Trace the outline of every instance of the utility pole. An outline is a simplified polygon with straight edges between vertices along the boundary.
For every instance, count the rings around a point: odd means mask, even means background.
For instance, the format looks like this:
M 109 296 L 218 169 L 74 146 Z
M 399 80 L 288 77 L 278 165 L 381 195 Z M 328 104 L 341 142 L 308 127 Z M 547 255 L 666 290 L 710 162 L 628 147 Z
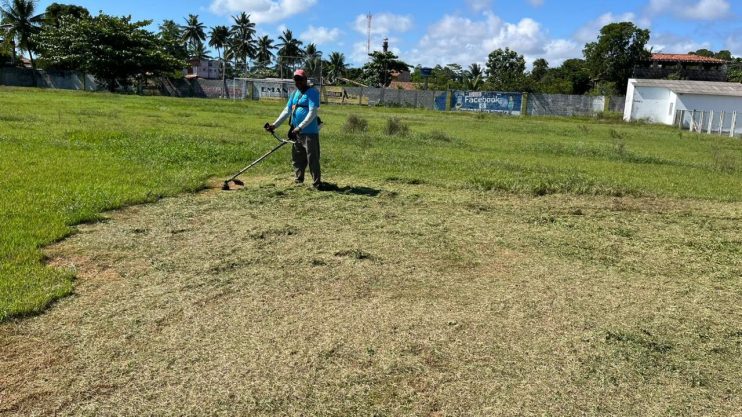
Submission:
M 372 21 L 373 15 L 369 12 L 366 17 L 367 19 L 367 55 L 370 54 L 371 44 L 371 39 Z
M 387 75 L 388 71 L 387 72 L 388 66 L 388 59 L 387 54 L 389 47 L 389 43 L 388 38 L 385 37 L 382 46 L 383 51 L 384 55 L 384 66 L 383 83 L 382 88 L 386 88 Z

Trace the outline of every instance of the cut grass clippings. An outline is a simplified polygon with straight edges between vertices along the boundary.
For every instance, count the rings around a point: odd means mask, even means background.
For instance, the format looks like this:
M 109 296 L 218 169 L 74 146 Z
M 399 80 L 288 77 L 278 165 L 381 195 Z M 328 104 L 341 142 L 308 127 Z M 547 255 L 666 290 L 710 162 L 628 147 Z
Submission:
M 454 416 L 458 415 L 736 416 L 742 408 L 742 282 L 742 242 L 739 230 L 742 209 L 738 203 L 626 197 L 550 195 L 544 197 L 342 177 L 327 193 L 289 185 L 281 176 L 265 178 L 236 193 L 209 191 L 112 213 L 109 221 L 80 227 L 80 233 L 48 249 L 48 256 L 81 277 L 76 296 L 64 300 L 41 317 L 0 324 L 0 375 L 4 375 L 0 413 L 11 415 L 201 415 Z

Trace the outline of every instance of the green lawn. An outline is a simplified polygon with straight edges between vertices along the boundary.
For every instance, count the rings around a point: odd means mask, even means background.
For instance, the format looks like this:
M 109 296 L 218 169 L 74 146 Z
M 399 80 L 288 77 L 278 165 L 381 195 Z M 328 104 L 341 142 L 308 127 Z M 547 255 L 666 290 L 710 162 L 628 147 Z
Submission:
M 742 141 L 683 133 L 671 128 L 582 119 L 515 118 L 409 110 L 325 106 L 322 146 L 326 193 L 293 184 L 287 148 L 245 176 L 246 188 L 231 193 L 218 190 L 221 180 L 276 144 L 260 127 L 278 113 L 280 104 L 155 98 L 0 88 L 0 336 L 0 415 L 132 415 L 521 416 L 732 416 L 742 411 L 742 201 Z M 369 120 L 368 133 L 348 134 L 343 127 L 350 113 Z M 392 116 L 409 126 L 409 133 L 391 136 L 382 133 Z M 42 311 L 55 299 L 59 303 L 31 319 L 22 316 Z
M 45 267 L 41 248 L 71 234 L 75 225 L 96 220 L 104 211 L 203 188 L 210 179 L 229 174 L 273 146 L 272 139 L 260 130 L 263 123 L 273 119 L 279 110 L 279 104 L 158 98 L 26 89 L 0 88 L 0 307 L 0 320 L 41 311 L 51 302 L 72 292 L 75 278 L 69 272 Z M 465 189 L 533 195 L 562 194 L 665 197 L 733 202 L 742 201 L 742 141 L 680 132 L 671 128 L 576 119 L 514 118 L 395 109 L 326 106 L 321 112 L 327 126 L 323 132 L 323 167 L 327 180 L 350 178 L 411 184 L 423 183 L 445 190 Z M 287 150 L 263 163 L 252 175 L 283 175 L 290 181 Z M 368 134 L 347 134 L 342 130 L 346 118 L 351 112 L 369 120 Z M 380 132 L 391 116 L 400 117 L 412 130 L 405 136 L 386 136 Z

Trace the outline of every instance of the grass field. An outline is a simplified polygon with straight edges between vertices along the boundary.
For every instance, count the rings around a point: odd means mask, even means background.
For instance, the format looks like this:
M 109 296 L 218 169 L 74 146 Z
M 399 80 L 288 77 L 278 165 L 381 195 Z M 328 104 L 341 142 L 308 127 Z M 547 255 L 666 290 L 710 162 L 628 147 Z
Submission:
M 249 173 L 246 190 L 181 195 L 241 167 L 274 145 L 259 127 L 278 113 L 278 105 L 137 97 L 0 88 L 0 301 L 0 376 L 0 414 L 51 414 L 448 415 L 742 415 L 742 231 L 742 144 L 739 140 L 681 133 L 671 128 L 579 119 L 511 118 L 393 109 L 323 107 L 323 169 L 333 191 L 319 193 L 291 185 L 287 150 Z M 351 112 L 370 121 L 367 134 L 347 134 L 342 126 Z M 411 128 L 405 135 L 384 135 L 384 126 L 393 115 Z M 102 215 L 105 210 L 168 197 L 158 203 Z M 74 292 L 44 314 L 21 319 Z

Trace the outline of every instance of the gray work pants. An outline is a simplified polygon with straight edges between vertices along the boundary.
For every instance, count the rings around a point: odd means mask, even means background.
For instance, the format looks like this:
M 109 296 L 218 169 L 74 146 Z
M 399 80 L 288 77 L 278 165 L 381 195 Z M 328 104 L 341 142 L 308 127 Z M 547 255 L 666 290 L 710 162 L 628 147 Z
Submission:
M 321 181 L 320 158 L 320 149 L 319 134 L 305 134 L 301 133 L 296 142 L 292 147 L 292 160 L 295 171 L 296 179 L 303 183 L 305 171 L 308 165 L 313 179 L 313 185 L 319 186 Z

